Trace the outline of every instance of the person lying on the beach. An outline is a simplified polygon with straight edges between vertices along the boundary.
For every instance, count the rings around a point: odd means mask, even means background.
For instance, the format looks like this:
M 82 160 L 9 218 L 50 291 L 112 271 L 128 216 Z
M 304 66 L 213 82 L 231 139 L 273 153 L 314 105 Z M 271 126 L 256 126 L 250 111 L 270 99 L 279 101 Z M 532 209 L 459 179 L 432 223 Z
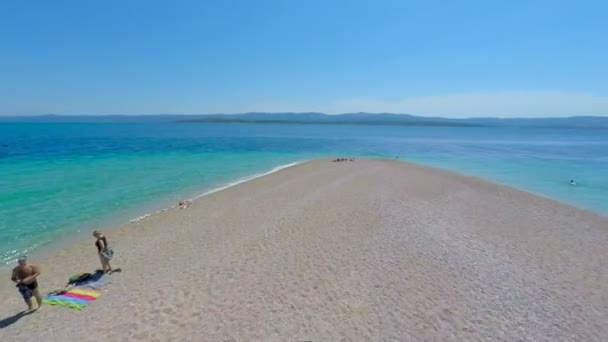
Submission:
M 28 306 L 28 310 L 33 310 L 32 297 L 35 297 L 37 302 L 37 306 L 36 310 L 40 309 L 42 302 L 42 298 L 39 292 L 37 278 L 40 274 L 40 270 L 37 266 L 28 264 L 27 260 L 27 256 L 21 256 L 18 260 L 18 265 L 13 269 L 11 279 L 16 285 L 24 300 Z
M 191 205 L 191 201 L 184 201 L 182 200 L 178 202 L 178 206 L 180 209 L 184 209 L 189 207 Z
M 97 247 L 98 253 L 102 267 L 103 272 L 106 273 L 111 274 L 113 270 L 112 269 L 110 264 L 110 260 L 112 259 L 114 252 L 109 246 L 106 238 L 101 232 L 97 230 L 93 232 L 93 236 L 97 239 L 95 243 L 96 247 Z

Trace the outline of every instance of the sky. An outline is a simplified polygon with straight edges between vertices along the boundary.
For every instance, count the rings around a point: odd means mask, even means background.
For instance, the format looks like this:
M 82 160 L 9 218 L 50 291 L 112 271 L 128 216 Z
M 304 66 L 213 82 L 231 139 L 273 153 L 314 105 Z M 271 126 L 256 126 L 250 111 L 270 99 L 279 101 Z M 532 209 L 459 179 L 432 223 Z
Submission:
M 149 114 L 164 113 L 187 114 L 261 112 L 387 112 L 450 117 L 498 116 L 503 117 L 537 117 L 583 115 L 608 116 L 608 1 L 433 1 L 335 1 L 329 0 L 257 1 L 161 1 L 115 0 L 93 1 L 0 1 L 0 115 L 74 114 Z

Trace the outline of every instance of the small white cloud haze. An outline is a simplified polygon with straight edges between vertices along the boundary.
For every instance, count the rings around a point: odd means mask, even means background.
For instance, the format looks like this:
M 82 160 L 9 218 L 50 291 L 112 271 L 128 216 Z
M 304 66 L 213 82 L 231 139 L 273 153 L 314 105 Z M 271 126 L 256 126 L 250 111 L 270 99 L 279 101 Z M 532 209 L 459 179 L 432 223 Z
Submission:
M 372 112 L 405 113 L 426 116 L 437 116 L 457 118 L 472 117 L 558 117 L 584 115 L 608 116 L 608 97 L 574 92 L 544 91 L 511 91 L 507 92 L 477 92 L 449 95 L 445 95 L 410 97 L 394 100 L 386 100 L 370 98 L 355 98 L 332 101 L 325 104 L 303 105 L 297 105 L 275 101 L 262 102 L 248 107 L 246 111 L 285 112 L 306 112 L 313 111 L 333 114 L 355 112 Z
M 183 114 L 264 112 L 319 112 L 331 114 L 363 112 L 378 113 L 402 113 L 426 116 L 436 116 L 452 118 L 477 117 L 558 117 L 583 115 L 608 116 L 608 96 L 595 95 L 586 93 L 558 91 L 504 91 L 502 92 L 474 92 L 446 95 L 414 96 L 392 99 L 358 97 L 329 100 L 316 100 L 300 101 L 296 98 L 271 100 L 248 103 L 239 102 L 237 98 L 227 103 L 223 100 L 205 100 L 187 97 L 175 103 L 161 97 L 141 99 L 138 105 L 126 105 L 122 98 L 103 98 L 81 99 L 67 105 L 57 103 L 51 99 L 44 101 L 22 101 L 23 99 L 4 101 L 0 98 L 0 115 L 29 115 L 53 113 L 70 115 L 79 114 L 151 114 L 160 113 Z M 28 108 L 22 107 L 25 102 Z

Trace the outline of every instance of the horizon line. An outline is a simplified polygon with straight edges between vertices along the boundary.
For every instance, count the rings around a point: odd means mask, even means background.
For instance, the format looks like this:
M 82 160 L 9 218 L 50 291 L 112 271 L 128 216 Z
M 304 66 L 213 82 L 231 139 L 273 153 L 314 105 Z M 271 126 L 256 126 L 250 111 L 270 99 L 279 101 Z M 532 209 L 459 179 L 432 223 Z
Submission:
M 298 115 L 299 114 L 313 114 L 329 116 L 359 115 L 384 115 L 405 116 L 434 119 L 457 120 L 488 119 L 510 120 L 511 119 L 563 119 L 586 118 L 608 118 L 608 115 L 580 115 L 558 116 L 516 116 L 512 117 L 496 116 L 481 116 L 459 117 L 431 116 L 404 113 L 382 112 L 350 112 L 331 114 L 320 112 L 273 112 L 252 111 L 248 112 L 222 113 L 201 113 L 195 114 L 173 113 L 154 113 L 108 114 L 59 114 L 55 113 L 14 115 L 4 115 L 0 114 L 0 120 L 7 118 L 25 118 L 48 117 L 88 117 L 92 118 L 97 117 L 146 117 L 163 116 L 167 117 L 174 116 L 226 116 L 256 114 L 267 114 L 271 115 L 284 114 Z

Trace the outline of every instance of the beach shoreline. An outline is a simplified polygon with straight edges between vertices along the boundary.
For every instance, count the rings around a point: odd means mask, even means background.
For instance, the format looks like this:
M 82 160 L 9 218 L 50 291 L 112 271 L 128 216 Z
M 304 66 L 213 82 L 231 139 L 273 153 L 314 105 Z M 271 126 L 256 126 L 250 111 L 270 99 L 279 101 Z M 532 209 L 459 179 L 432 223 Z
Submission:
M 58 250 L 66 248 L 87 239 L 92 231 L 96 229 L 100 230 L 109 231 L 130 223 L 134 223 L 145 219 L 151 216 L 159 214 L 176 208 L 178 204 L 173 204 L 167 199 L 159 199 L 145 209 L 139 208 L 133 212 L 143 212 L 143 214 L 124 214 L 118 219 L 108 219 L 104 220 L 99 224 L 91 224 L 83 223 L 84 228 L 71 233 L 71 235 L 63 235 L 61 238 L 38 247 L 32 252 L 25 254 L 37 259 L 45 258 Z M 441 168 L 410 161 L 405 159 L 396 161 L 409 165 L 426 168 L 432 170 L 443 171 L 452 174 L 517 190 L 522 192 L 567 206 L 573 207 L 579 210 L 604 217 L 608 217 L 605 213 L 596 211 L 586 208 L 551 197 L 544 194 L 532 191 L 494 180 L 453 170 Z M 190 191 L 189 195 L 184 198 L 185 201 L 193 202 L 203 197 L 258 178 L 270 175 L 283 169 L 295 166 L 299 164 L 310 162 L 314 160 L 304 160 L 276 166 L 268 171 L 256 173 L 233 181 L 215 186 L 208 189 L 196 191 Z M 0 276 L 4 273 L 9 272 L 16 259 L 5 263 L 0 264 Z M 392 160 L 384 157 L 365 157 L 365 159 L 369 159 Z M 315 160 L 330 160 L 329 158 Z
M 502 184 L 498 184 L 476 177 L 400 161 L 379 158 L 375 159 L 358 159 L 353 162 L 333 163 L 326 159 L 291 164 L 267 173 L 208 191 L 193 200 L 192 206 L 186 209 L 170 208 L 107 230 L 110 242 L 118 252 L 115 267 L 123 267 L 126 273 L 113 276 L 115 281 L 109 288 L 109 293 L 100 300 L 111 307 L 118 305 L 118 301 L 134 298 L 127 293 L 133 277 L 149 277 L 142 269 L 172 279 L 167 265 L 172 259 L 199 260 L 204 270 L 190 276 L 204 284 L 220 284 L 219 280 L 210 279 L 210 269 L 216 267 L 226 280 L 227 274 L 251 280 L 257 289 L 265 293 L 271 282 L 255 278 L 248 278 L 246 269 L 232 270 L 221 265 L 224 259 L 231 259 L 238 264 L 255 257 L 276 266 L 286 261 L 288 267 L 304 267 L 288 259 L 297 256 L 316 259 L 292 243 L 299 241 L 314 241 L 318 244 L 326 244 L 320 239 L 325 233 L 329 241 L 349 251 L 355 259 L 361 257 L 348 243 L 358 245 L 362 243 L 359 239 L 383 239 L 387 233 L 397 240 L 402 239 L 395 227 L 413 225 L 436 225 L 438 230 L 456 231 L 434 221 L 438 219 L 448 222 L 473 237 L 472 241 L 491 245 L 496 244 L 493 258 L 509 272 L 519 274 L 517 269 L 501 258 L 510 254 L 492 234 L 503 235 L 504 243 L 531 247 L 528 242 L 498 227 L 511 227 L 509 223 L 492 216 L 492 210 L 497 211 L 495 216 L 506 218 L 516 213 L 522 217 L 514 217 L 514 225 L 518 221 L 538 224 L 541 228 L 530 226 L 538 230 L 537 235 L 523 231 L 521 227 L 511 228 L 521 234 L 530 234 L 533 241 L 543 243 L 539 236 L 545 237 L 548 230 L 555 229 L 557 236 L 543 248 L 552 253 L 568 253 L 572 248 L 564 237 L 571 238 L 597 252 L 603 248 L 598 243 L 607 239 L 607 232 L 597 228 L 607 222 L 606 218 L 596 213 Z M 98 261 L 92 253 L 92 241 L 86 241 L 84 239 L 43 255 L 33 254 L 34 263 L 41 261 L 44 269 L 41 285 L 50 290 L 61 285 L 70 274 L 94 270 Z M 232 336 L 238 339 L 265 338 L 273 340 L 279 337 L 287 339 L 286 331 L 299 331 L 297 325 L 305 321 L 321 330 L 322 323 L 310 317 L 277 326 L 268 323 L 267 328 L 273 326 L 280 331 L 276 336 L 265 330 L 254 333 L 247 329 L 225 324 L 218 330 L 197 330 L 190 326 L 182 328 L 200 333 L 207 332 L 210 337 Z M 3 284 L 0 288 L 3 302 L 0 320 L 22 306 L 12 288 Z M 47 307 L 44 311 L 32 318 L 22 319 L 35 321 L 43 326 L 56 315 L 78 321 L 78 316 L 66 309 Z M 216 250 L 218 254 L 192 254 L 194 250 L 180 251 L 181 245 L 189 245 L 188 239 L 199 241 L 200 233 L 211 238 L 200 240 L 210 250 Z M 353 327 L 338 327 L 323 333 L 313 329 L 307 336 L 319 338 L 349 336 Z M 600 290 L 573 283 L 576 274 L 566 272 L 571 279 L 561 279 L 573 289 L 583 291 L 585 301 L 589 295 L 600 296 L 606 295 Z M 522 262 L 528 257 L 535 272 L 545 272 L 556 277 L 533 252 L 527 251 L 524 257 L 510 256 Z M 265 274 L 267 279 L 282 278 L 286 282 L 291 277 L 298 280 L 301 275 L 273 271 L 257 268 L 252 263 L 251 270 L 258 275 Z M 470 248 L 481 254 L 477 247 L 459 240 L 451 241 L 444 236 L 440 242 L 461 258 L 460 249 Z M 0 331 L 0 338 L 3 334 L 17 341 L 27 335 L 19 332 L 26 326 L 19 322 Z M 318 231 L 317 225 L 310 222 L 321 220 L 306 213 L 311 210 L 318 212 L 323 221 L 336 229 L 329 232 Z M 146 326 L 150 334 L 139 334 L 132 332 L 117 333 L 112 336 L 118 340 L 151 337 L 152 327 Z M 55 331 L 54 339 L 83 337 L 75 325 L 64 332 Z M 236 321 L 248 322 L 249 318 L 234 303 L 229 306 Z M 162 280 L 157 279 L 145 285 L 164 293 L 171 285 Z M 379 326 L 371 323 L 369 337 L 387 337 Z M 361 216 L 356 220 L 342 215 L 341 210 L 355 216 L 359 214 L 355 209 L 369 212 L 372 217 Z M 326 267 L 312 261 L 303 270 L 313 274 L 319 271 L 317 267 Z M 250 309 L 267 318 L 269 313 L 255 302 Z M 585 227 L 578 237 L 568 225 L 575 222 Z M 591 331 L 587 336 L 576 327 L 572 336 L 591 337 L 602 331 Z M 147 246 L 164 246 L 161 255 L 150 254 Z M 104 315 L 104 310 L 91 307 L 83 315 Z M 351 265 L 344 259 L 344 267 L 356 273 L 359 266 L 365 268 L 365 264 Z M 285 243 L 296 251 L 292 256 L 282 249 L 275 249 Z M 287 260 L 276 260 L 269 255 L 273 250 L 284 256 Z M 412 318 L 401 317 L 398 326 L 412 324 Z M 599 267 L 592 259 L 592 265 L 582 266 L 588 273 Z M 283 232 L 277 222 L 283 218 L 288 224 L 285 229 L 291 233 Z M 378 234 L 369 236 L 363 227 L 374 227 Z M 313 229 L 310 234 L 295 230 L 291 226 Z M 145 263 L 153 261 L 160 265 L 158 270 L 153 270 Z M 600 307 L 599 314 L 590 318 L 607 317 L 604 307 Z M 356 295 L 351 293 L 349 298 L 359 300 L 366 296 L 363 292 Z M 433 255 L 432 262 L 447 267 L 445 262 Z M 304 290 L 293 283 L 291 290 L 297 294 Z M 216 293 L 207 298 L 227 298 L 226 294 Z M 486 212 L 461 199 L 466 199 L 490 211 Z M 368 284 L 360 285 L 374 292 L 373 280 Z M 378 310 L 379 303 L 367 303 L 368 308 Z M 224 245 L 236 255 L 228 254 L 219 247 Z M 606 276 L 594 274 L 594 284 Z M 473 333 L 460 331 L 460 336 L 471 337 Z M 406 196 L 395 190 L 392 186 L 406 190 Z M 398 205 L 402 205 L 408 215 L 399 213 Z M 349 226 L 354 227 L 356 239 L 351 237 Z M 441 329 L 429 329 L 430 334 L 442 333 Z M 196 309 L 200 320 L 208 315 Z M 144 329 L 140 323 L 132 325 L 134 330 Z M 67 271 L 60 263 L 75 265 Z M 268 294 L 261 294 L 260 301 L 269 300 Z M 565 248 L 563 252 L 553 249 L 557 244 Z M 215 311 L 227 304 L 215 303 Z M 425 236 L 438 243 L 438 236 Z M 314 304 L 322 308 L 328 305 L 324 302 Z M 419 253 L 436 253 L 432 248 Z M 540 332 L 535 336 L 546 337 L 546 332 Z M 164 228 L 169 227 L 175 231 L 173 235 Z M 274 241 L 275 247 L 265 245 L 270 241 Z M 395 247 L 399 253 L 411 253 Z M 434 246 L 424 239 L 420 243 Z M 338 236 L 344 238 L 347 242 L 339 242 Z M 466 287 L 467 280 L 458 279 Z M 413 333 L 412 337 L 420 337 L 420 333 Z M 330 255 L 324 248 L 320 253 Z M 446 304 L 449 310 L 454 310 L 452 305 Z M 441 211 L 442 205 L 446 208 L 446 214 Z M 408 221 L 418 215 L 417 221 Z M 392 258 L 394 267 L 400 267 Z M 558 227 L 551 229 L 549 222 Z M 379 273 L 378 277 L 391 277 Z M 237 329 L 231 336 L 230 329 Z M 327 208 L 315 202 L 327 204 Z M 331 259 L 323 259 L 331 265 Z M 239 292 L 231 294 L 239 298 Z M 453 333 L 454 327 L 446 328 Z M 231 228 L 225 232 L 224 225 Z M 5 274 L 0 268 L 0 273 L 4 278 Z M 300 279 L 304 283 L 313 281 Z M 377 267 L 377 261 L 370 264 Z M 440 292 L 450 293 L 442 288 Z M 367 246 L 373 249 L 379 246 Z M 451 192 L 445 189 L 456 189 Z M 428 298 L 436 298 L 437 294 Z M 340 189 L 337 193 L 331 192 Z
M 24 253 L 35 259 L 42 259 L 51 255 L 56 251 L 66 248 L 81 242 L 90 237 L 91 231 L 96 230 L 111 231 L 120 227 L 143 220 L 151 216 L 163 213 L 169 210 L 174 209 L 178 206 L 175 202 L 168 199 L 162 199 L 133 210 L 133 213 L 144 213 L 140 214 L 124 214 L 119 218 L 106 219 L 97 224 L 85 223 L 81 224 L 84 228 L 69 233 L 70 235 L 65 234 L 58 239 L 35 248 L 32 252 Z M 269 170 L 253 174 L 227 183 L 223 183 L 209 188 L 197 191 L 190 191 L 188 196 L 182 199 L 186 201 L 193 202 L 203 197 L 229 188 L 257 178 L 266 176 L 283 169 L 297 165 L 306 161 L 297 161 L 295 162 L 279 165 Z M 17 260 L 15 259 L 4 263 L 0 264 L 0 277 L 5 273 L 9 272 Z
M 0 272 L 14 262 L 18 254 L 24 254 L 40 256 L 47 255 L 55 250 L 77 242 L 87 237 L 89 231 L 97 229 L 110 229 L 130 221 L 139 219 L 169 209 L 179 200 L 196 198 L 207 193 L 223 189 L 225 185 L 231 186 L 265 174 L 263 171 L 237 178 L 233 181 L 221 182 L 202 189 L 198 187 L 185 188 L 180 195 L 168 195 L 146 201 L 138 204 L 134 203 L 133 207 L 119 212 L 115 211 L 104 216 L 83 221 L 79 224 L 69 224 L 64 232 L 59 232 L 52 236 L 46 236 L 41 243 L 32 243 L 27 246 L 20 246 L 11 251 L 4 250 L 5 254 L 0 265 Z M 587 206 L 574 200 L 570 200 L 566 197 L 555 194 L 551 195 L 545 192 L 514 182 L 503 181 L 494 178 L 490 175 L 472 171 L 468 172 L 448 167 L 439 166 L 432 163 L 404 158 L 399 161 L 435 169 L 444 170 L 452 173 L 477 179 L 517 189 L 533 195 L 538 196 L 602 216 L 608 217 L 608 212 L 601 207 Z M 294 163 L 276 165 L 277 169 L 288 166 L 293 165 Z M 367 158 L 391 159 L 386 156 L 372 156 Z M 570 188 L 575 192 L 579 190 L 579 186 Z M 26 248 L 34 251 L 23 251 Z M 301 159 L 294 164 L 302 162 Z

